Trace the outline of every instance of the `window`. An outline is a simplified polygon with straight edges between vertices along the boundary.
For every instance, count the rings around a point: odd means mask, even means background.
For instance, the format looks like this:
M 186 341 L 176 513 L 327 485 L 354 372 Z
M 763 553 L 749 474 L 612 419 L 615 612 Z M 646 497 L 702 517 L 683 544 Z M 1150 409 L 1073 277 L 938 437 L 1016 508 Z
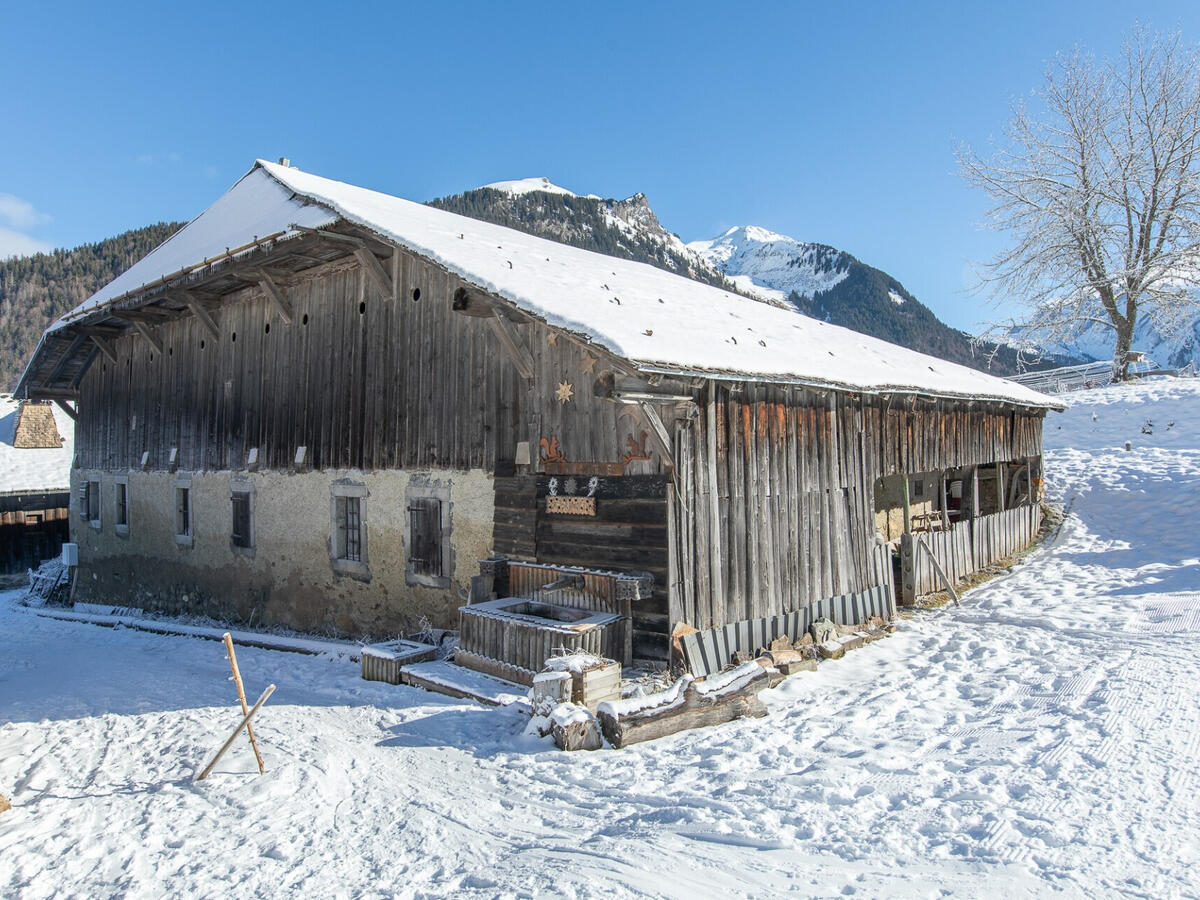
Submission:
M 87 482 L 83 499 L 84 518 L 88 521 L 92 528 L 99 530 L 101 526 L 100 481 L 98 477 Z
M 120 535 L 129 535 L 129 506 L 128 475 L 115 476 L 114 485 L 114 531 Z
M 192 484 L 191 476 L 178 476 L 174 482 L 175 514 L 175 542 L 182 546 L 193 546 L 194 539 L 193 535 L 194 513 L 191 494 Z
M 450 540 L 450 489 L 448 484 L 415 478 L 410 483 L 406 492 L 407 552 L 406 583 L 435 587 L 450 587 L 453 563 Z
M 337 547 L 337 559 L 355 562 L 363 562 L 362 542 L 361 499 L 356 497 L 336 497 Z
M 332 565 L 335 572 L 365 580 L 371 579 L 368 564 L 368 539 L 366 520 L 368 492 L 364 484 L 343 479 L 331 485 L 331 525 L 330 552 Z
M 231 485 L 231 521 L 230 544 L 233 551 L 251 556 L 255 545 L 253 512 L 254 502 L 254 489 L 251 483 L 244 480 L 236 480 Z

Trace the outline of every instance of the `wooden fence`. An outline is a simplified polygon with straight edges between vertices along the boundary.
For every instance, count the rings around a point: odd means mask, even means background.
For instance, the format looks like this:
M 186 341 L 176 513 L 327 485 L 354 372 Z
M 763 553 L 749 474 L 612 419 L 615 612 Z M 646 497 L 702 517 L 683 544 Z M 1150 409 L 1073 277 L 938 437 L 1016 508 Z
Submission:
M 916 539 L 924 542 L 952 582 L 956 584 L 998 560 L 1011 555 L 1027 546 L 1038 532 L 1042 521 L 1041 506 L 1035 505 L 1019 507 L 957 523 L 948 530 L 914 535 L 914 540 L 902 542 L 903 593 L 907 603 L 915 597 L 943 589 L 944 585 L 935 570 L 929 555 L 917 548 Z
M 786 635 L 794 640 L 807 633 L 814 620 L 828 618 L 838 624 L 858 624 L 875 615 L 890 621 L 896 613 L 893 587 L 890 583 L 873 587 L 864 592 L 822 599 L 804 608 L 780 615 L 743 621 L 682 636 L 681 640 L 688 669 L 696 676 L 708 675 L 719 671 L 731 662 L 735 651 L 751 654 L 776 638 Z

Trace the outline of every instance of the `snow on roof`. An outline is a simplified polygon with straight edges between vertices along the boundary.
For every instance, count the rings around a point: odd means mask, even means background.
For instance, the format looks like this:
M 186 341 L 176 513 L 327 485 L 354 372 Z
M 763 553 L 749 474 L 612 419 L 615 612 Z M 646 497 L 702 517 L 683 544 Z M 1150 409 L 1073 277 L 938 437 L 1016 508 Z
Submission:
M 300 233 L 288 227 L 293 223 L 308 227 L 319 227 L 335 221 L 337 217 L 325 208 L 308 204 L 303 197 L 298 197 L 257 165 L 212 205 L 166 241 L 52 326 L 51 331 L 99 306 L 189 267 L 278 232 L 286 232 L 288 238 Z
M 57 428 L 63 439 L 63 447 L 48 449 L 19 449 L 13 446 L 14 432 L 18 416 L 19 402 L 8 395 L 0 395 L 0 493 L 47 491 L 65 491 L 69 489 L 69 478 L 74 452 L 74 422 L 57 406 L 52 407 Z
M 435 262 L 469 282 L 556 326 L 576 333 L 647 370 L 772 380 L 873 392 L 905 392 L 999 400 L 1038 407 L 1059 407 L 1059 402 L 1017 384 L 673 274 L 649 265 L 602 255 L 261 160 L 226 195 L 158 249 L 83 304 L 67 318 L 252 238 L 287 230 L 292 222 L 315 228 L 340 216 Z
M 574 192 L 552 183 L 547 177 L 532 177 L 518 180 L 500 181 L 485 185 L 482 187 L 511 194 L 517 196 L 536 191 L 569 196 L 578 196 Z

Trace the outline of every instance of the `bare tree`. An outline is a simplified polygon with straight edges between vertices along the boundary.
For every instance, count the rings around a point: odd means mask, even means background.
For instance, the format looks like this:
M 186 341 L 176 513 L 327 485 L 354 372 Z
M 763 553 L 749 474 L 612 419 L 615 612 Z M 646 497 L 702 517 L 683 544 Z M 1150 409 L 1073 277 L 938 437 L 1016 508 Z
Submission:
M 986 159 L 968 148 L 958 154 L 963 177 L 989 194 L 993 202 L 986 224 L 1011 236 L 1012 244 L 987 265 L 983 278 L 997 297 L 1017 299 L 1032 309 L 1023 324 L 1048 340 L 1067 340 L 1095 322 L 1114 329 L 1113 381 L 1127 379 L 1133 330 L 1141 316 L 1169 334 L 1199 303 L 1196 289 L 1200 284 L 1200 55 L 1177 35 L 1163 37 L 1138 29 L 1125 42 L 1121 59 L 1100 61 L 1081 51 L 1059 56 L 1047 74 L 1046 87 L 1037 94 L 1039 115 L 1016 103 L 1003 146 Z

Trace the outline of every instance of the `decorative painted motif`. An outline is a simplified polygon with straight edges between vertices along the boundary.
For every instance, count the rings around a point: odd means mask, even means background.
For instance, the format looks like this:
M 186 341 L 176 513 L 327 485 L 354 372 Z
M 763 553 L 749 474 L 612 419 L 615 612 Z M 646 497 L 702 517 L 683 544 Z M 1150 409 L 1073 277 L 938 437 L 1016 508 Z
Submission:
M 551 435 L 549 439 L 543 437 L 539 440 L 541 451 L 540 456 L 542 463 L 566 463 L 567 459 L 561 447 L 557 436 Z
M 648 431 L 642 430 L 636 440 L 633 435 L 629 435 L 626 439 L 629 449 L 621 458 L 622 464 L 627 465 L 631 462 L 637 460 L 649 460 L 651 456 L 650 452 L 646 445 L 648 436 Z
M 546 501 L 546 512 L 552 514 L 584 516 L 596 517 L 596 500 L 592 497 L 564 496 L 547 496 Z
M 573 395 L 573 387 L 566 381 L 560 382 L 556 391 L 556 398 L 564 405 L 570 400 Z

